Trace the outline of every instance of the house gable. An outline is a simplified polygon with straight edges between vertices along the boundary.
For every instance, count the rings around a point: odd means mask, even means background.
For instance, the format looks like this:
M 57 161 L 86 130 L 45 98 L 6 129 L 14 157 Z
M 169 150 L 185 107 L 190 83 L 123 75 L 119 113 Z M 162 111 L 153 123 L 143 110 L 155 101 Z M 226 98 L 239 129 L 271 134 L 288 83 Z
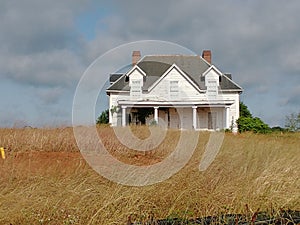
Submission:
M 215 79 L 219 80 L 219 76 L 222 76 L 222 72 L 217 69 L 213 64 L 212 66 L 207 69 L 202 75 L 205 79 L 205 86 L 207 86 L 207 80 L 211 79 Z M 219 81 L 218 84 L 219 86 Z
M 128 71 L 125 76 L 132 77 L 137 76 L 135 75 L 140 76 L 146 76 L 146 73 L 137 65 L 136 65 Z
M 198 87 L 184 72 L 175 64 L 173 64 L 157 81 L 150 87 L 149 87 L 148 91 L 150 91 L 168 75 L 173 71 L 175 71 L 175 70 L 182 76 L 196 89 L 200 92 L 202 91 L 198 88 Z
M 149 96 L 159 96 L 162 98 L 167 99 L 172 101 L 188 99 L 189 98 L 196 98 L 200 96 L 202 92 L 197 85 L 175 64 L 173 64 L 162 76 L 149 87 L 148 92 Z
M 125 75 L 125 81 L 129 82 L 130 92 L 130 97 L 137 100 L 141 98 L 142 98 L 142 90 L 144 78 L 146 75 L 144 71 L 136 65 Z M 127 78 L 129 79 L 126 79 Z
M 242 88 L 231 79 L 225 75 L 217 68 L 213 65 L 207 69 L 200 77 L 199 80 L 205 81 L 204 82 L 206 89 L 209 87 L 214 86 L 211 84 L 215 83 L 219 90 L 219 91 L 226 92 L 236 92 L 240 93 L 244 90 Z

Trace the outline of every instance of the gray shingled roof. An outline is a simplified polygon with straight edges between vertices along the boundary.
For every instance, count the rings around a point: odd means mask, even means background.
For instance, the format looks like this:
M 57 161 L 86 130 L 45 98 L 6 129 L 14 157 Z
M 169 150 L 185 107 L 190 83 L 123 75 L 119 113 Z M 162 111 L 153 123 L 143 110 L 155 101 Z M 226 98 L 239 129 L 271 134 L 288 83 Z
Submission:
M 190 77 L 193 81 L 200 89 L 204 90 L 206 89 L 205 85 L 204 80 L 200 79 L 201 76 L 211 65 L 207 62 L 200 56 L 188 55 L 155 55 L 151 56 L 146 56 L 136 65 L 140 68 L 145 72 L 146 76 L 144 80 L 143 90 L 147 91 L 149 87 L 153 84 L 174 64 L 175 64 Z M 125 72 L 120 78 L 107 89 L 107 91 L 129 91 L 130 89 L 128 84 L 125 80 L 126 74 Z M 242 91 L 242 89 L 237 85 L 229 78 L 224 75 L 220 77 L 220 86 L 221 90 L 231 90 Z
M 113 74 L 110 74 L 110 79 L 108 80 L 112 83 L 113 83 L 119 79 L 123 74 L 117 73 Z
M 114 83 L 109 87 L 107 88 L 107 92 L 112 91 L 130 91 L 129 82 L 127 81 L 126 83 L 125 79 L 127 77 L 125 76 L 126 74 L 126 73 L 124 74 Z
M 221 76 L 220 85 L 220 89 L 224 91 L 234 90 L 238 91 L 242 91 L 242 88 L 239 86 L 228 77 L 228 76 L 223 75 Z

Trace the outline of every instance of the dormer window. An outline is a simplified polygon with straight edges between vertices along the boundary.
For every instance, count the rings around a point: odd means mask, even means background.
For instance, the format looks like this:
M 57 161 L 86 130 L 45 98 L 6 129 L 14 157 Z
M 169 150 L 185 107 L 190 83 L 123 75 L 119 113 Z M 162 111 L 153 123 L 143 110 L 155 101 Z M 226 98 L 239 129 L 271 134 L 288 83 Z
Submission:
M 217 96 L 218 91 L 218 87 L 217 80 L 213 79 L 209 79 L 208 81 L 207 79 L 207 97 L 210 98 L 216 98 Z
M 132 79 L 131 82 L 130 93 L 131 97 L 136 98 L 140 98 L 142 93 L 142 80 L 138 79 Z
M 130 93 L 131 99 L 136 99 L 134 100 L 141 99 L 142 95 L 143 80 L 146 75 L 145 74 L 136 64 L 126 75 L 130 78 L 129 79 Z

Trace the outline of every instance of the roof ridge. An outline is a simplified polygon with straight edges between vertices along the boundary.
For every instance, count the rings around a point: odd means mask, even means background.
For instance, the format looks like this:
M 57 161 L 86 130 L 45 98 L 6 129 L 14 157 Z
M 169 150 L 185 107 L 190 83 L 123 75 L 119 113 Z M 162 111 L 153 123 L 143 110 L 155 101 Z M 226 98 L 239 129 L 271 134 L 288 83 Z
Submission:
M 159 57 L 164 56 L 177 56 L 192 57 L 200 57 L 200 55 L 194 55 L 190 54 L 192 55 L 184 54 L 157 54 L 153 55 L 155 54 L 149 54 L 151 55 L 146 55 L 143 57 L 156 56 L 161 56 Z

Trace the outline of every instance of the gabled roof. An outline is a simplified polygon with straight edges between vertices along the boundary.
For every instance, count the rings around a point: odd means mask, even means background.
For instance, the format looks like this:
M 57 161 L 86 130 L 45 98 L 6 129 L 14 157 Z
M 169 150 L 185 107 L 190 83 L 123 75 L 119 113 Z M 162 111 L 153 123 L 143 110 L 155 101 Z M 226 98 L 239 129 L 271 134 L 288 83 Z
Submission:
M 136 70 L 138 70 L 140 74 L 143 74 L 141 75 L 146 76 L 146 73 L 140 68 L 142 67 L 140 67 L 136 65 L 130 69 L 126 74 L 127 76 L 131 76 L 129 75 L 131 74 Z
M 174 64 L 188 76 L 194 83 L 199 89 L 204 90 L 206 89 L 204 80 L 200 77 L 213 66 L 201 57 L 196 55 L 149 55 L 151 56 L 146 56 L 139 61 L 137 65 L 146 75 L 144 81 L 143 90 L 146 91 Z M 126 78 L 129 71 L 123 74 L 120 78 L 107 89 L 107 92 L 116 91 L 130 91 L 129 83 Z M 221 80 L 220 85 L 221 90 L 234 91 L 242 91 L 241 87 L 239 86 L 226 76 L 222 74 L 220 80 Z
M 200 92 L 201 91 L 198 85 L 187 75 L 175 64 L 173 64 L 170 68 L 166 70 L 168 71 L 165 71 L 163 75 L 162 75 L 149 87 L 148 91 L 150 91 L 163 79 L 164 79 L 165 76 L 170 73 L 170 71 L 174 69 L 178 71 L 190 84 Z

